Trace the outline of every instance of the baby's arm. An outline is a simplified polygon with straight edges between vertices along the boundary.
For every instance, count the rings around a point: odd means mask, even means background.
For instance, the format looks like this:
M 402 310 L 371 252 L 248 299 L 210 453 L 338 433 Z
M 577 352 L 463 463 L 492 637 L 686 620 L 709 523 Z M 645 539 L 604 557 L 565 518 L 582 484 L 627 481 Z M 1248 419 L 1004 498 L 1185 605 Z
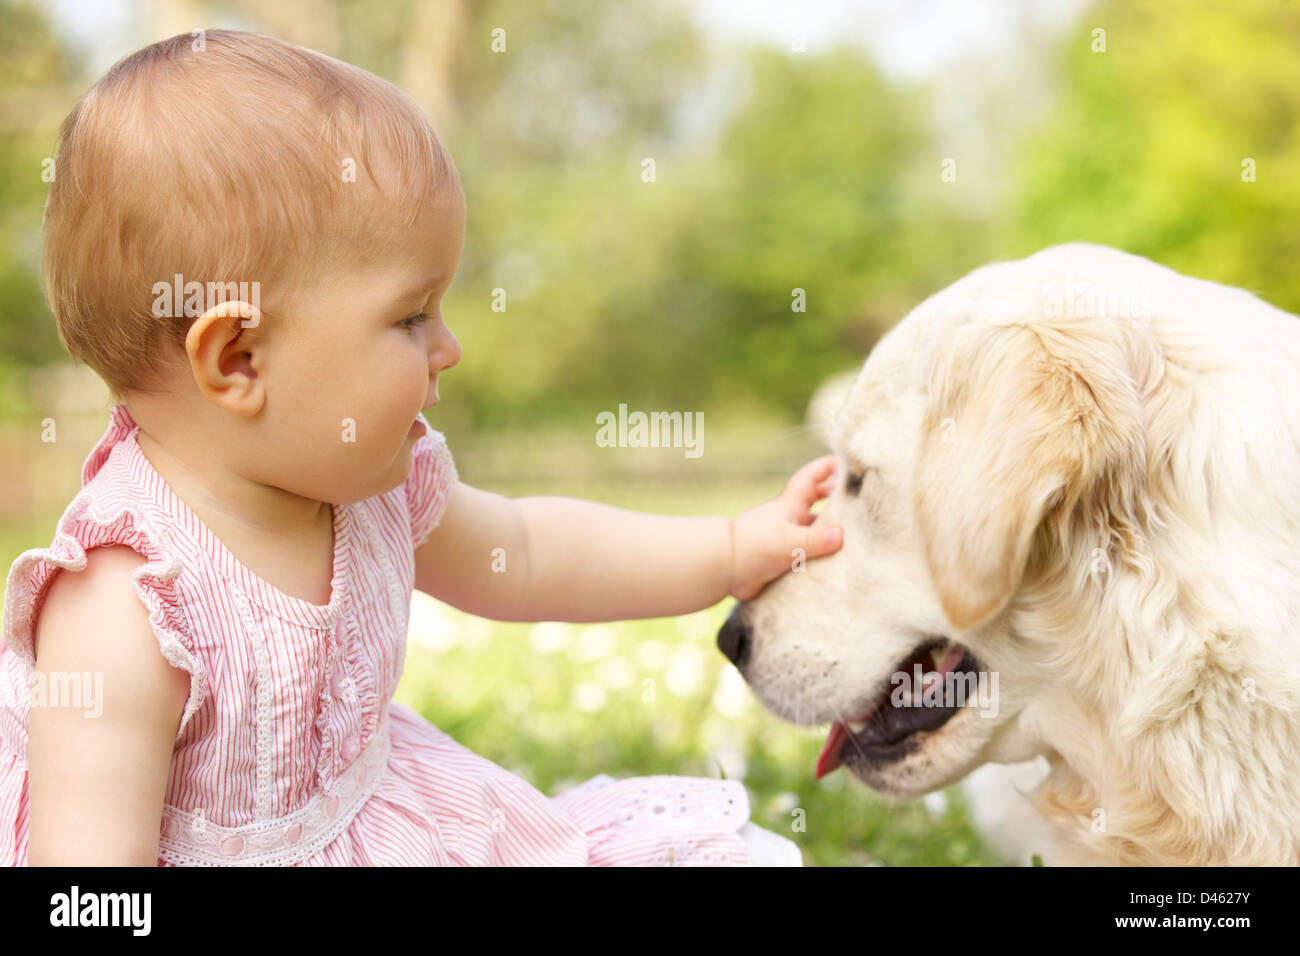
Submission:
M 189 691 L 189 675 L 163 659 L 144 608 L 129 577 L 144 559 L 128 547 L 116 545 L 90 549 L 84 571 L 56 573 L 49 586 L 36 628 L 36 669 L 40 673 L 78 675 L 103 691 L 97 708 L 32 705 L 29 724 L 29 865 L 156 865 L 163 800 L 176 733 Z M 49 704 L 68 703 L 47 695 Z
M 828 455 L 805 466 L 793 476 L 780 496 L 731 520 L 720 517 L 691 518 L 644 514 L 577 499 L 541 496 L 514 500 L 457 483 L 440 523 L 416 554 L 416 588 L 463 610 L 496 620 L 589 622 L 675 615 L 711 606 L 728 595 L 749 599 L 768 581 L 789 570 L 797 547 L 810 559 L 839 549 L 839 529 L 812 525 L 811 505 L 829 491 L 835 459 Z

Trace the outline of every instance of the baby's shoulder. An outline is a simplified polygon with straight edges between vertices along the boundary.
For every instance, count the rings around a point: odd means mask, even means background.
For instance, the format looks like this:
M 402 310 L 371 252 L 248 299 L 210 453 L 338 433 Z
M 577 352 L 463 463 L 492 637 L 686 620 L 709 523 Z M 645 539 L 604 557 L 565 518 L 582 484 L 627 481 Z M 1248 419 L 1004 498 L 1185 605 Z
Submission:
M 63 515 L 50 545 L 22 552 L 10 567 L 5 588 L 2 629 L 3 647 L 23 662 L 34 691 L 39 688 L 40 674 L 87 675 L 116 687 L 117 699 L 142 694 L 130 706 L 148 707 L 170 701 L 182 682 L 188 688 L 177 736 L 205 698 L 206 674 L 187 601 L 194 589 L 180 580 L 192 562 L 186 550 L 135 501 L 100 493 L 86 485 Z
M 147 560 L 132 548 L 121 544 L 107 544 L 86 550 L 84 567 L 75 572 L 56 568 L 48 580 L 40 606 L 33 614 L 34 620 L 32 653 L 41 670 L 65 673 L 102 672 L 106 668 L 116 671 L 126 665 L 133 669 L 161 660 L 146 606 L 138 599 L 132 575 Z
M 143 753 L 162 774 L 183 722 L 191 686 L 190 675 L 170 665 L 160 652 L 146 608 L 136 597 L 132 577 L 144 559 L 130 547 L 113 544 L 87 550 L 83 566 L 75 573 L 61 569 L 52 576 L 33 628 L 34 669 L 30 676 L 30 708 L 28 722 L 28 753 L 33 767 L 44 766 L 45 780 L 64 775 L 72 767 L 91 776 L 93 789 L 126 779 L 119 767 L 139 771 Z

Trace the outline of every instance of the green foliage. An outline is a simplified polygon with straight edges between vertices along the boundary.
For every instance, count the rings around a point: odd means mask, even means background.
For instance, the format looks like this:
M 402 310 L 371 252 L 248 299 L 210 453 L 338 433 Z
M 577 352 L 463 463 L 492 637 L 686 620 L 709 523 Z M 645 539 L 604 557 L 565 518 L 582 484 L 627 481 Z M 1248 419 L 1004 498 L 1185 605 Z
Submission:
M 431 22 L 424 6 L 405 0 L 383 6 L 337 0 L 330 5 L 335 52 L 402 84 L 444 38 L 429 35 L 432 23 L 461 33 L 443 44 L 452 58 L 439 75 L 450 105 L 437 122 L 457 161 L 469 200 L 469 232 L 462 268 L 444 312 L 466 349 L 462 365 L 446 378 L 442 422 L 450 430 L 546 425 L 586 428 L 599 410 L 629 406 L 704 409 L 719 418 L 798 420 L 813 389 L 829 373 L 858 365 L 878 337 L 919 301 L 978 264 L 1078 238 L 1113 244 L 1189 272 L 1253 289 L 1287 310 L 1300 307 L 1300 279 L 1290 267 L 1300 242 L 1291 224 L 1300 208 L 1294 37 L 1300 34 L 1300 7 L 1257 0 L 1231 5 L 1107 0 L 1088 10 L 1057 42 L 1048 112 L 1022 137 L 999 127 L 1017 113 L 1013 87 L 983 133 L 1007 159 L 999 168 L 966 165 L 961 138 L 936 126 L 945 87 L 887 81 L 860 47 L 793 53 L 763 47 L 723 56 L 679 5 L 502 1 L 448 6 L 460 14 Z M 87 82 L 35 6 L 4 1 L 0 9 L 0 354 L 9 369 L 56 361 L 65 355 L 39 291 L 41 160 L 52 152 L 55 127 Z M 949 150 L 960 155 L 958 184 L 939 183 L 939 162 Z M 256 29 L 260 12 L 252 1 L 232 5 Z M 1092 28 L 1106 29 L 1106 52 L 1092 51 Z M 1257 182 L 1242 182 L 1242 161 L 1254 159 Z M 507 311 L 492 311 L 495 289 L 505 289 Z M 505 30 L 506 52 L 492 50 L 493 30 Z M 1005 194 L 1005 204 L 971 203 L 971 197 Z M 795 289 L 804 290 L 806 311 L 791 310 Z M 642 180 L 646 159 L 655 160 L 654 182 Z
M 1300 311 L 1300 277 L 1293 268 L 1300 245 L 1294 224 L 1300 211 L 1300 139 L 1296 134 L 1300 100 L 1295 39 L 1300 35 L 1300 7 L 1263 0 L 1242 0 L 1229 6 L 1111 0 L 1087 12 L 1061 48 L 1061 98 L 1056 111 L 1019 154 L 1018 246 L 1022 254 L 1061 241 L 1080 239 L 1108 244 L 1155 259 L 1182 272 L 1250 289 L 1287 311 Z M 1106 52 L 1092 51 L 1090 32 L 1095 26 L 1106 29 Z M 1243 159 L 1255 160 L 1257 182 L 1243 182 Z
M 53 155 L 53 137 L 60 114 L 71 107 L 69 78 L 72 71 L 69 57 L 53 35 L 43 12 L 29 4 L 0 3 L 0 362 L 12 369 L 54 359 L 63 354 L 53 319 L 44 302 L 40 280 L 40 221 L 47 184 L 42 178 L 44 160 Z
M 692 202 L 699 211 L 675 244 L 670 268 L 659 283 L 660 298 L 674 304 L 659 321 L 670 326 L 674 354 L 665 357 L 664 375 L 684 365 L 690 379 L 711 385 L 704 397 L 715 401 L 729 394 L 755 394 L 794 421 L 801 415 L 813 385 L 830 374 L 861 361 L 863 340 L 871 341 L 888 326 L 858 312 L 873 290 L 906 280 L 912 272 L 898 254 L 897 236 L 909 229 L 907 172 L 928 142 L 912 103 L 888 87 L 862 52 L 843 47 L 820 59 L 765 50 L 752 55 L 753 95 L 729 124 L 710 169 L 701 171 Z M 802 290 L 804 311 L 793 310 L 795 290 Z M 870 327 L 855 340 L 852 332 L 863 323 Z
M 921 219 L 914 170 L 933 150 L 913 92 L 895 91 L 860 50 L 843 47 L 822 58 L 753 49 L 740 62 L 750 93 L 735 109 L 719 111 L 707 147 L 680 142 L 676 110 L 692 107 L 692 85 L 703 82 L 699 37 L 670 5 L 581 9 L 539 24 L 510 4 L 490 4 L 478 10 L 468 35 L 485 39 L 494 25 L 506 27 L 509 53 L 492 54 L 486 41 L 469 44 L 460 73 L 463 104 L 447 134 L 465 185 L 470 213 L 466 258 L 444 315 L 466 350 L 461 366 L 447 378 L 449 427 L 556 422 L 587 425 L 597 410 L 617 407 L 695 408 L 798 419 L 818 380 L 860 362 L 873 342 L 931 282 L 931 270 L 906 253 L 927 247 L 915 234 L 952 235 L 959 231 L 952 215 L 931 203 Z M 506 312 L 492 311 L 492 292 L 506 290 Z M 804 289 L 806 310 L 792 311 L 794 289 Z M 654 160 L 653 182 L 643 176 L 645 160 Z

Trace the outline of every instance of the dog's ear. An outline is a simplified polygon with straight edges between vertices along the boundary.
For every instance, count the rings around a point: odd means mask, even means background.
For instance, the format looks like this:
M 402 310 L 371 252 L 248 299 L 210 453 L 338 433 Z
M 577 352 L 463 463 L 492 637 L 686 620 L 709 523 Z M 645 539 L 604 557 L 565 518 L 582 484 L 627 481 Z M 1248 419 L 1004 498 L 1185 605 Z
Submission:
M 1069 539 L 1069 513 L 1092 492 L 1109 465 L 1122 460 L 1138 437 L 1139 407 L 1114 330 L 1083 323 L 1067 328 L 969 322 L 952 329 L 935 353 L 915 475 L 915 510 L 929 570 L 946 618 L 958 634 L 979 626 L 1003 609 L 1022 581 L 1037 531 L 1048 515 L 1058 515 L 1062 546 Z

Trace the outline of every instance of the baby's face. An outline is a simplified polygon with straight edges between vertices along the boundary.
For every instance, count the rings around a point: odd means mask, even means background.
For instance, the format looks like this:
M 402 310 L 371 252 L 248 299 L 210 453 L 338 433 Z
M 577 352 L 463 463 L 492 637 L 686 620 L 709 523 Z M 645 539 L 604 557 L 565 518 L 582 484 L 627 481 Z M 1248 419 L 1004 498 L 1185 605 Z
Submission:
M 268 389 L 267 413 L 275 418 L 275 434 L 291 436 L 276 453 L 286 469 L 297 463 L 296 492 L 324 501 L 348 504 L 398 487 L 409 474 L 416 435 L 412 428 L 418 414 L 438 401 L 437 375 L 458 363 L 462 349 L 441 318 L 441 302 L 458 268 L 465 231 L 465 201 L 458 186 L 444 189 L 398 241 L 355 239 L 356 261 L 350 265 L 347 257 L 316 287 L 298 292 L 302 313 L 291 335 L 282 338 L 273 358 L 276 370 Z

